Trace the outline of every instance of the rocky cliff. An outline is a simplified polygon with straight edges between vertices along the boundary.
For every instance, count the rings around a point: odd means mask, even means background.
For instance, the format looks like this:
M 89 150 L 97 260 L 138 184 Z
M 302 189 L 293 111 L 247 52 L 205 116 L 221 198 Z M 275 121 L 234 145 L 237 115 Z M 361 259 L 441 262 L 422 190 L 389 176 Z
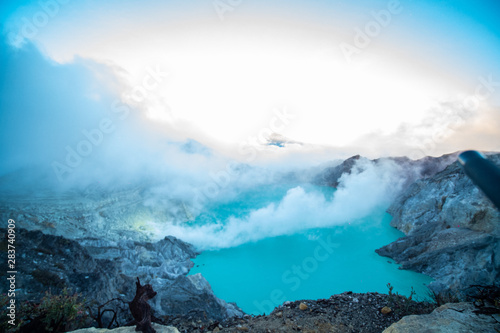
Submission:
M 383 158 L 371 161 L 358 155 L 352 157 L 333 167 L 327 169 L 315 178 L 317 184 L 338 187 L 344 174 L 349 174 L 356 168 L 360 168 L 368 162 L 377 166 L 388 161 L 397 167 L 395 176 L 403 179 L 402 191 L 387 211 L 393 216 L 391 225 L 408 235 L 376 251 L 379 255 L 393 258 L 402 268 L 421 272 L 435 278 L 429 287 L 436 292 L 455 290 L 461 290 L 472 284 L 491 284 L 500 282 L 500 213 L 465 174 L 457 161 L 458 152 L 438 157 L 427 157 L 417 160 L 411 160 L 405 157 Z M 489 158 L 496 164 L 500 166 L 500 154 L 489 154 Z
M 41 299 L 46 291 L 51 289 L 52 293 L 58 293 L 64 286 L 82 294 L 87 300 L 92 301 L 94 310 L 100 305 L 114 298 L 120 298 L 126 301 L 131 301 L 135 293 L 135 280 L 138 276 L 141 281 L 151 283 L 158 293 L 151 303 L 157 317 L 168 316 L 190 316 L 195 319 L 208 317 L 220 320 L 230 317 L 244 315 L 236 305 L 227 303 L 217 298 L 206 280 L 200 274 L 187 275 L 193 264 L 191 260 L 198 254 L 192 246 L 173 237 L 168 237 L 155 243 L 128 241 L 115 242 L 107 240 L 86 238 L 76 241 L 57 236 L 47 235 L 39 231 L 30 231 L 23 229 L 16 229 L 17 267 L 17 284 L 16 299 L 20 301 Z M 126 304 L 118 302 L 110 305 L 116 309 L 123 308 L 118 314 L 122 323 L 129 321 L 129 312 Z M 0 293 L 6 292 L 7 284 L 0 284 Z M 5 278 L 7 269 L 2 269 L 1 278 Z M 2 248 L 6 248 L 6 244 L 2 244 Z
M 462 290 L 473 284 L 492 284 L 500 282 L 500 213 L 493 205 L 465 174 L 458 162 L 453 162 L 444 169 L 431 177 L 420 179 L 407 188 L 387 210 L 394 217 L 390 224 L 404 232 L 407 236 L 377 250 L 378 254 L 393 258 L 404 269 L 414 270 L 429 275 L 436 280 L 429 285 L 434 292 Z M 493 154 L 488 156 L 495 164 L 500 165 L 500 154 Z
M 393 163 L 397 166 L 401 176 L 405 178 L 403 189 L 409 186 L 418 179 L 429 177 L 444 169 L 449 164 L 456 160 L 458 153 L 453 153 L 444 155 L 440 157 L 427 157 L 417 160 L 412 160 L 407 157 L 387 157 L 371 160 L 374 165 L 380 165 L 388 162 Z M 314 181 L 317 185 L 329 186 L 337 188 L 339 186 L 341 177 L 346 174 L 351 174 L 354 168 L 360 168 L 361 162 L 370 162 L 370 160 L 359 155 L 355 155 L 341 162 L 337 165 L 326 169 L 318 174 Z

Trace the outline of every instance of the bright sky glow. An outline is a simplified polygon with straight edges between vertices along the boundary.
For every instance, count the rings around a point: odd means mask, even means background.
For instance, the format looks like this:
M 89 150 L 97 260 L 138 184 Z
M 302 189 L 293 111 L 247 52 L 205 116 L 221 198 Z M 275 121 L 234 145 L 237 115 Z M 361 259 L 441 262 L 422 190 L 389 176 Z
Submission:
M 29 40 L 50 58 L 60 63 L 70 63 L 77 58 L 91 59 L 113 66 L 123 74 L 130 90 L 142 83 L 150 68 L 159 68 L 169 75 L 157 88 L 150 90 L 140 106 L 149 117 L 161 125 L 178 126 L 186 123 L 185 137 L 225 145 L 236 145 L 268 126 L 276 108 L 285 107 L 296 117 L 278 133 L 294 140 L 317 145 L 346 146 L 359 143 L 360 139 L 374 134 L 393 137 L 404 127 L 422 127 L 432 113 L 444 103 L 460 104 L 475 93 L 481 78 L 493 77 L 494 89 L 480 104 L 479 113 L 500 106 L 500 25 L 492 13 L 500 11 L 497 2 L 433 1 L 273 1 L 205 1 L 188 5 L 180 1 L 70 1 L 66 3 L 46 0 L 53 6 L 27 1 L 25 6 L 6 6 L 4 31 L 12 44 L 19 46 Z M 35 26 L 35 31 L 25 38 L 29 23 Z M 43 12 L 53 15 L 43 23 Z M 490 145 L 477 148 L 488 149 L 499 147 Z

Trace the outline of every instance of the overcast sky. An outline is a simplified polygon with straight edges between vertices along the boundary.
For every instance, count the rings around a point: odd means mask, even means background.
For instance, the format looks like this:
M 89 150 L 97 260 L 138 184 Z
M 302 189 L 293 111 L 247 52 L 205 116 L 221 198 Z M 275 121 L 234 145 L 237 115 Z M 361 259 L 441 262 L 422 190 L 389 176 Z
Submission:
M 141 121 L 134 120 L 123 136 L 136 130 L 142 133 L 161 132 L 170 140 L 193 139 L 231 155 L 242 155 L 241 145 L 261 145 L 273 132 L 305 145 L 294 148 L 323 147 L 376 156 L 392 154 L 413 156 L 436 155 L 463 149 L 500 150 L 500 19 L 500 1 L 315 1 L 211 0 L 191 1 L 125 0 L 95 1 L 44 0 L 40 1 L 3 1 L 0 14 L 2 29 L 0 86 L 3 160 L 15 166 L 38 158 L 50 160 L 66 154 L 65 145 L 76 146 L 82 139 L 82 131 L 99 127 L 106 114 L 120 115 L 119 104 L 140 112 Z

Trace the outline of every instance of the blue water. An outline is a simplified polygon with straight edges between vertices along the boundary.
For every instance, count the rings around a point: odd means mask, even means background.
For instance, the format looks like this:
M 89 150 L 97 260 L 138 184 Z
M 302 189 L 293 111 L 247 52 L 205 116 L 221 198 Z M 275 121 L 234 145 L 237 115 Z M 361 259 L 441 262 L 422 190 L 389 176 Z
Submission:
M 378 256 L 374 250 L 395 240 L 404 234 L 389 226 L 391 217 L 382 206 L 365 218 L 351 221 L 345 221 L 344 225 L 318 229 L 311 229 L 294 234 L 262 239 L 258 241 L 224 249 L 205 251 L 194 260 L 195 266 L 189 274 L 201 273 L 208 280 L 217 296 L 229 302 L 236 302 L 246 313 L 255 314 L 269 313 L 275 307 L 286 301 L 325 298 L 343 291 L 388 293 L 387 283 L 391 283 L 395 291 L 408 296 L 412 286 L 422 300 L 428 295 L 426 285 L 432 280 L 424 275 L 409 271 L 399 270 L 397 265 L 388 258 Z M 278 202 L 290 187 L 284 185 L 256 189 L 242 193 L 230 202 L 214 204 L 207 213 L 201 215 L 194 223 L 204 224 L 216 221 L 223 222 L 231 216 L 240 217 L 256 209 L 262 208 L 272 202 Z M 307 186 L 307 191 L 319 191 L 327 198 L 331 198 L 335 192 L 332 188 Z M 308 224 L 307 217 L 296 217 L 304 219 L 303 224 Z

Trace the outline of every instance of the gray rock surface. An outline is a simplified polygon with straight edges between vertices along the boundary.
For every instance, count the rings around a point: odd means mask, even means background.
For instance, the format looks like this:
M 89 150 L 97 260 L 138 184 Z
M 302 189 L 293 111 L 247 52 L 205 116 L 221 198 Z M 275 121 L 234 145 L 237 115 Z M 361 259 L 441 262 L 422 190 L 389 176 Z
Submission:
M 150 283 L 158 294 L 151 302 L 155 317 L 170 316 L 183 316 L 187 315 L 197 318 L 207 317 L 221 320 L 228 317 L 244 315 L 235 304 L 228 304 L 215 296 L 208 282 L 199 274 L 191 276 L 187 275 L 193 264 L 191 260 L 198 254 L 192 246 L 173 237 L 168 237 L 155 243 L 126 241 L 117 242 L 93 239 L 84 239 L 79 242 L 58 236 L 46 235 L 39 231 L 29 231 L 22 229 L 16 229 L 16 245 L 19 250 L 17 264 L 18 276 L 16 298 L 20 301 L 41 299 L 46 291 L 50 289 L 56 294 L 65 286 L 76 292 L 81 293 L 88 301 L 92 300 L 94 311 L 97 306 L 117 297 L 130 302 L 135 295 L 135 280 L 138 276 L 143 283 Z M 111 308 L 119 309 L 121 324 L 131 320 L 127 305 L 122 302 L 110 303 Z M 0 284 L 0 292 L 6 292 L 7 284 Z M 0 271 L 0 278 L 5 278 L 7 269 Z
M 395 163 L 398 167 L 400 175 L 405 178 L 404 189 L 418 179 L 432 176 L 438 172 L 443 170 L 446 166 L 456 160 L 458 153 L 454 153 L 436 157 L 425 157 L 418 160 L 412 160 L 406 157 L 387 157 L 371 160 L 375 164 L 381 164 L 389 162 Z M 315 178 L 314 182 L 320 185 L 338 188 L 341 177 L 346 174 L 350 174 L 355 167 L 359 167 L 359 161 L 369 161 L 368 159 L 359 155 L 355 155 L 343 161 L 337 165 L 326 169 Z
M 496 333 L 500 331 L 500 325 L 499 318 L 494 315 L 474 314 L 475 307 L 470 303 L 448 303 L 434 310 L 431 314 L 425 315 L 412 315 L 404 317 L 399 321 L 393 324 L 382 332 L 385 333 L 412 333 L 416 332 L 441 333 L 476 333 L 480 332 L 489 333 Z
M 403 192 L 390 207 L 388 211 L 393 217 L 391 225 L 404 232 L 407 236 L 377 250 L 378 254 L 393 258 L 404 269 L 414 270 L 429 275 L 436 280 L 429 285 L 433 291 L 462 290 L 473 284 L 492 284 L 500 282 L 500 213 L 493 205 L 465 174 L 458 162 L 454 162 L 445 169 L 431 177 L 418 180 Z M 495 164 L 500 165 L 500 153 L 488 156 Z
M 81 329 L 73 331 L 70 332 L 75 333 L 135 333 L 135 326 L 130 326 L 128 327 L 121 327 L 113 329 L 107 329 L 89 328 Z M 179 332 L 176 327 L 169 326 L 165 326 L 153 323 L 152 324 L 153 327 L 157 333 L 179 333 Z
M 355 155 L 343 161 L 339 164 L 335 166 L 327 168 L 316 177 L 315 182 L 321 185 L 325 186 L 329 186 L 337 188 L 339 184 L 339 180 L 343 174 L 350 174 L 353 168 L 356 163 L 361 157 L 360 155 Z
M 158 227 L 165 231 L 171 224 L 187 222 L 192 216 L 187 206 L 182 202 L 154 193 L 154 186 L 150 184 L 145 184 L 141 186 L 132 186 L 124 188 L 104 188 L 97 185 L 78 190 L 72 189 L 58 191 L 52 190 L 29 192 L 25 194 L 5 190 L 0 191 L 0 219 L 15 219 L 18 226 L 29 230 L 40 230 L 47 234 L 62 236 L 69 239 L 95 238 L 116 241 L 124 240 L 145 241 L 157 241 L 164 237 L 158 236 Z

